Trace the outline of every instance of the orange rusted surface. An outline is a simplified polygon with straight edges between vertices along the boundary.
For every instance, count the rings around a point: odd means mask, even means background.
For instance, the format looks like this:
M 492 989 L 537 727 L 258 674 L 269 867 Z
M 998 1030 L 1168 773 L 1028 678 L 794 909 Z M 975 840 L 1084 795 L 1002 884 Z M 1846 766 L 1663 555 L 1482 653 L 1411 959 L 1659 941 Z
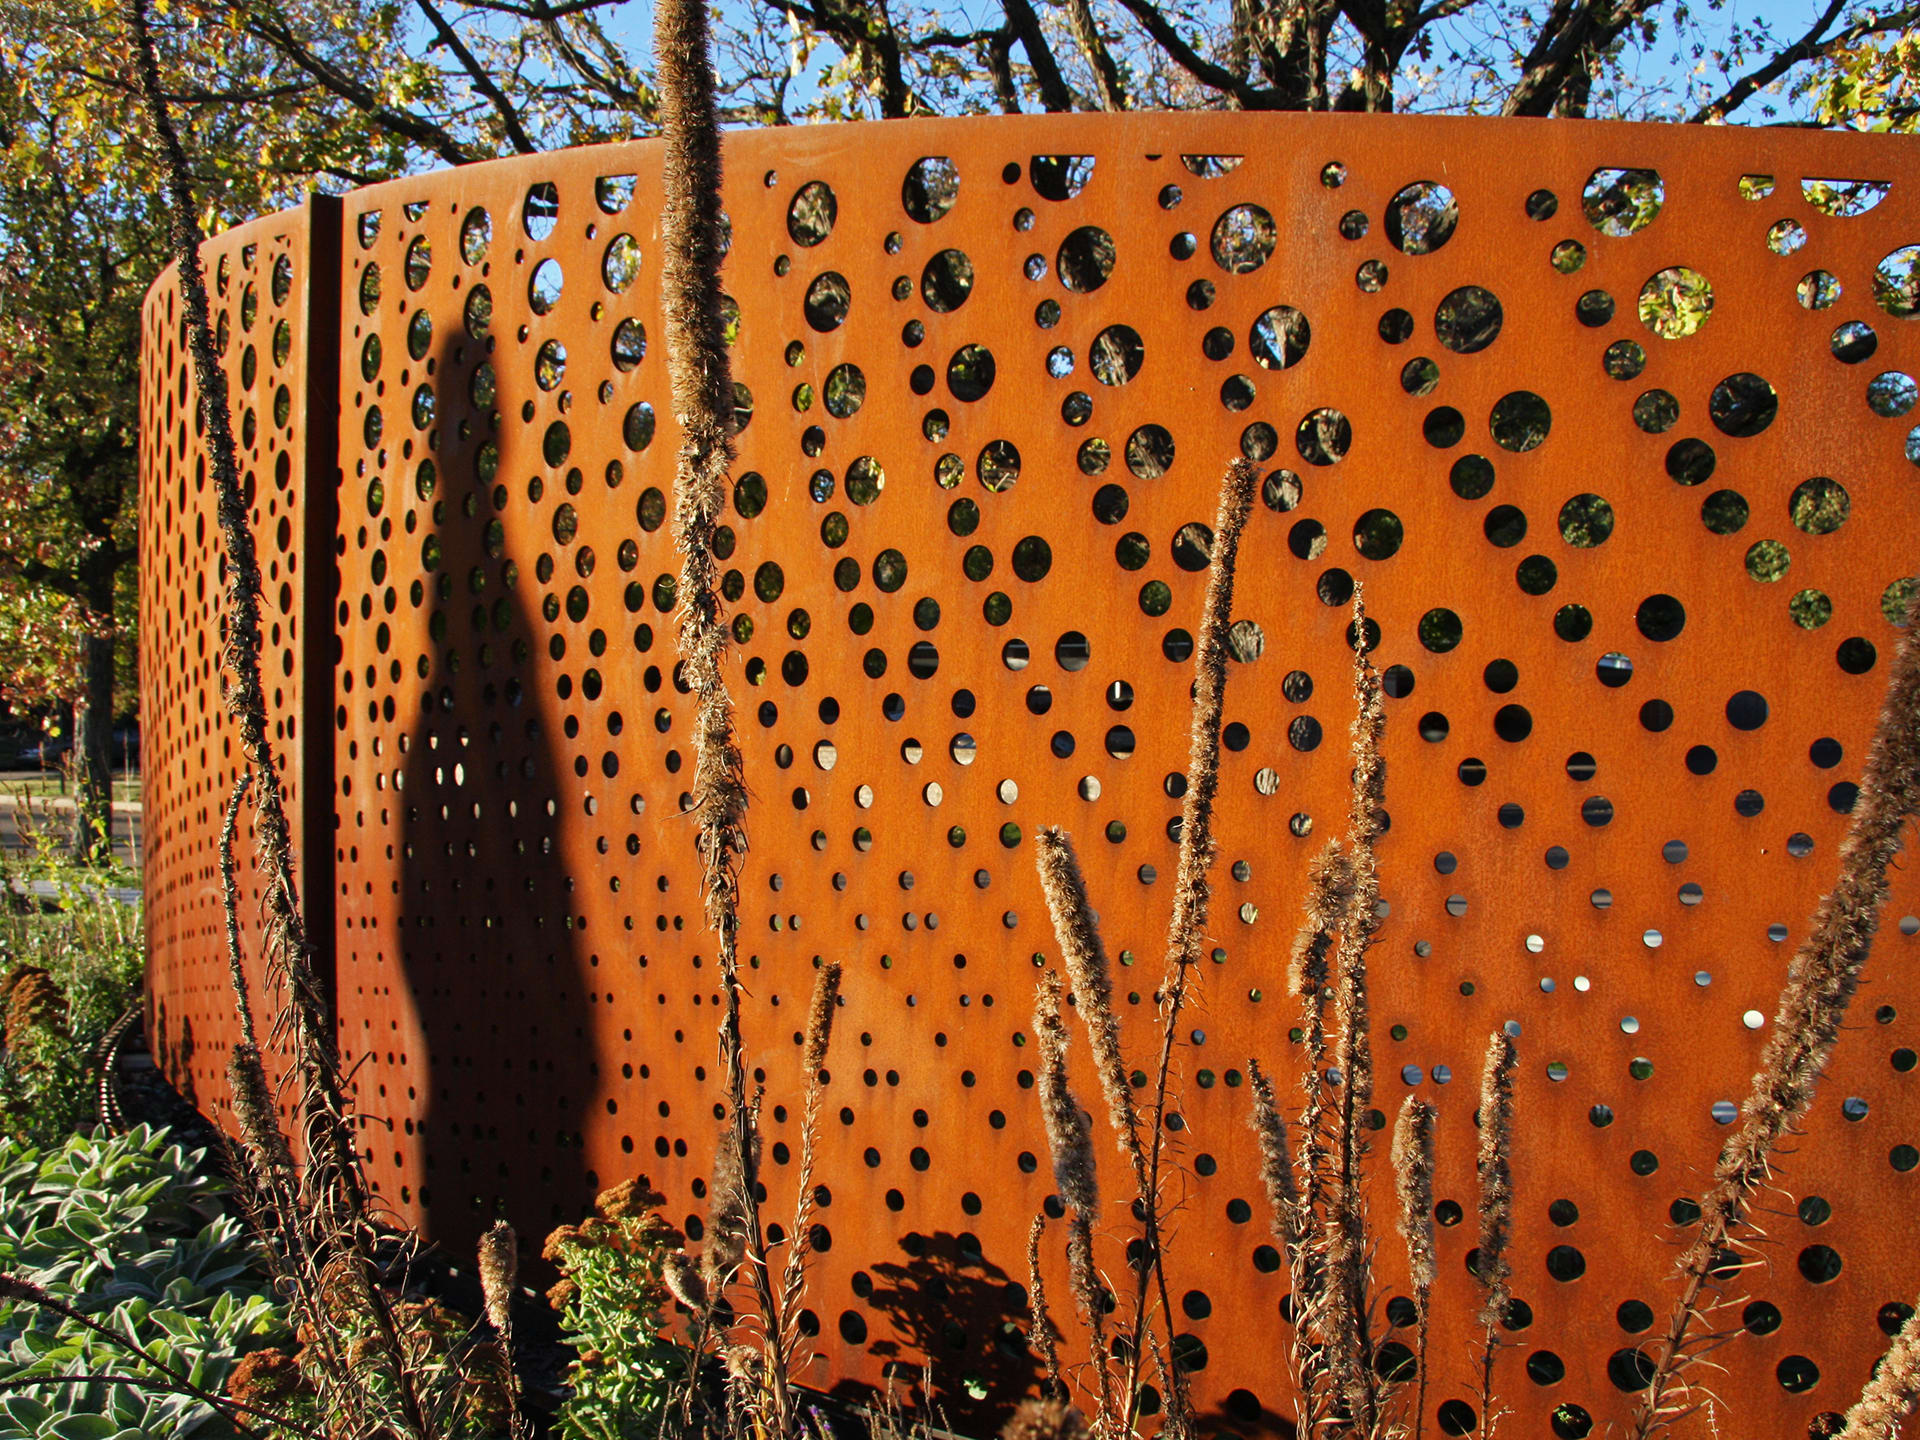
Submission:
M 179 297 L 170 270 L 150 293 L 145 307 L 141 377 L 140 605 L 143 778 L 148 804 L 144 887 L 148 944 L 148 1032 L 156 1055 L 175 1085 L 210 1114 L 227 1113 L 226 1061 L 238 1033 L 228 961 L 218 846 L 226 805 L 245 764 L 236 726 L 225 710 L 221 658 L 226 567 Z M 215 337 L 228 378 L 238 459 L 262 576 L 262 678 L 303 892 L 327 888 L 332 741 L 324 725 L 325 652 L 308 622 L 317 609 L 324 636 L 334 512 L 326 484 L 336 463 L 332 422 L 339 225 L 337 204 L 321 200 L 223 233 L 203 248 Z M 250 806 L 242 809 L 234 846 L 248 980 L 265 1038 L 278 999 L 267 983 L 261 958 L 260 897 Z M 315 926 L 322 969 L 330 971 L 330 920 Z M 283 1073 L 277 1037 L 267 1056 L 270 1075 Z
M 1441 1238 L 1429 1434 L 1472 1424 L 1473 1107 L 1488 1033 L 1518 1033 L 1516 1324 L 1496 1371 L 1506 1433 L 1579 1437 L 1628 1414 L 1636 1361 L 1667 1313 L 1677 1216 L 1700 1190 L 1765 1039 L 1787 960 L 1832 869 L 1897 632 L 1888 617 L 1920 548 L 1914 266 L 1920 221 L 1907 141 L 1775 131 L 1396 118 L 1194 115 L 972 120 L 738 133 L 727 142 L 735 376 L 750 398 L 728 527 L 734 687 L 753 803 L 745 880 L 749 1047 L 764 1083 L 770 1217 L 790 1210 L 798 1145 L 798 1035 L 818 958 L 846 963 L 822 1145 L 810 1384 L 859 1387 L 932 1358 L 950 1414 L 977 1428 L 1027 1387 L 1024 1234 L 1053 1189 L 1032 1084 L 1032 983 L 1056 955 L 1031 861 L 1036 826 L 1073 833 L 1117 970 L 1130 1054 L 1150 1065 L 1207 536 L 1222 467 L 1247 452 L 1269 476 L 1242 551 L 1209 960 L 1176 1057 L 1180 1208 L 1170 1265 L 1210 1425 L 1239 1433 L 1287 1428 L 1283 1294 L 1247 1123 L 1249 1058 L 1296 1076 L 1284 971 L 1307 863 L 1345 813 L 1349 588 L 1363 581 L 1389 683 L 1387 915 L 1372 960 L 1378 1109 L 1416 1088 L 1440 1107 Z M 280 712 L 327 742 L 333 800 L 309 902 L 331 925 L 340 1032 L 383 1196 L 458 1253 L 497 1212 L 536 1237 L 616 1179 L 644 1172 L 696 1231 L 714 1132 L 716 983 L 687 822 L 690 703 L 675 685 L 669 507 L 676 432 L 659 348 L 658 148 L 643 143 L 521 158 L 357 191 L 340 204 L 337 347 L 338 525 L 284 558 L 326 574 L 327 602 L 289 642 L 330 669 Z M 1794 1435 L 1847 1406 L 1920 1283 L 1903 1222 L 1916 1203 L 1914 888 L 1903 874 L 1850 1028 L 1782 1179 L 1783 1199 L 1700 1433 Z M 218 1094 L 207 1047 L 230 1038 L 209 857 L 232 757 L 211 729 L 214 550 L 169 498 L 192 466 L 181 355 L 157 291 L 148 347 L 148 411 L 180 438 L 149 450 L 145 584 L 156 1005 L 201 1048 L 168 1064 Z M 1404 1277 L 1385 1186 L 1374 1197 L 1382 1324 Z M 1122 1161 L 1106 1148 L 1107 1272 L 1124 1279 Z M 334 413 L 331 387 L 294 409 L 290 443 Z

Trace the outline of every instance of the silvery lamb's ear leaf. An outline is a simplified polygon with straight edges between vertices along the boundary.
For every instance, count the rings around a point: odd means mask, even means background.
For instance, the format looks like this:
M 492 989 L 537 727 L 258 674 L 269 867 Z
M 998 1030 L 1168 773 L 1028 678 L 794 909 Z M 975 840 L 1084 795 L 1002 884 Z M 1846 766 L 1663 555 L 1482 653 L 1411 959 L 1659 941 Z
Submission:
M 65 1416 L 43 1428 L 41 1434 L 55 1440 L 112 1440 L 121 1433 L 121 1427 L 101 1414 L 75 1414 Z
M 4 1416 L 8 1425 L 31 1434 L 36 1432 L 52 1418 L 53 1411 L 42 1402 L 24 1393 L 17 1392 L 0 1396 L 0 1416 Z

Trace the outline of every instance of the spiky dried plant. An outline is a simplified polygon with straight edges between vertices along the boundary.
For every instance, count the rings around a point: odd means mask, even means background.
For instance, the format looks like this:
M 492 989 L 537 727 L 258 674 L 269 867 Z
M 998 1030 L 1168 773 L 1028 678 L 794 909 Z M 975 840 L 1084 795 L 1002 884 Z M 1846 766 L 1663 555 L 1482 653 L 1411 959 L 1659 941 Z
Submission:
M 1303 1109 L 1297 1128 L 1298 1207 L 1284 1224 L 1276 1212 L 1276 1227 L 1294 1237 L 1288 1252 L 1293 1318 L 1292 1347 L 1302 1434 L 1314 1434 L 1337 1406 L 1329 1346 L 1324 1338 L 1328 1290 L 1328 1256 L 1322 1219 L 1328 1206 L 1337 1149 L 1337 1112 L 1330 1078 L 1329 1023 L 1334 993 L 1332 959 L 1335 941 L 1348 910 L 1353 888 L 1352 866 L 1339 840 L 1330 840 L 1310 864 L 1303 920 L 1289 955 L 1288 986 L 1301 1003 Z
M 1492 1376 L 1499 1346 L 1498 1329 L 1506 1318 L 1510 1300 L 1511 1263 L 1508 1253 L 1513 1227 L 1513 1188 L 1511 1154 L 1514 1099 L 1513 1079 L 1518 1053 L 1511 1037 L 1502 1029 L 1491 1034 L 1486 1054 L 1477 1117 L 1480 1133 L 1477 1161 L 1479 1192 L 1478 1215 L 1479 1226 L 1476 1276 L 1486 1292 L 1478 1319 L 1483 1329 L 1480 1396 L 1481 1404 L 1479 1434 L 1490 1435 L 1496 1420 Z
M 1031 1342 L 1040 1353 L 1044 1367 L 1045 1385 L 1053 1398 L 1060 1399 L 1067 1394 L 1060 1361 L 1061 1335 L 1052 1318 L 1041 1269 L 1040 1250 L 1046 1227 L 1045 1214 L 1036 1214 L 1030 1225 L 1028 1243 L 1029 1309 L 1032 1323 Z
M 518 1283 L 519 1266 L 517 1238 L 513 1227 L 504 1220 L 498 1220 L 482 1235 L 478 1244 L 477 1263 L 485 1316 L 498 1341 L 503 1386 L 510 1409 L 510 1428 L 515 1440 L 524 1440 L 532 1431 L 519 1404 L 520 1388 L 514 1358 L 514 1329 L 512 1321 L 512 1303 Z
M 1323 1192 L 1302 1189 L 1302 1179 L 1312 1181 L 1311 1163 L 1305 1154 L 1294 1156 L 1286 1122 L 1278 1106 L 1272 1080 L 1257 1059 L 1250 1059 L 1248 1070 L 1252 1101 L 1249 1119 L 1260 1151 L 1262 1187 L 1272 1216 L 1272 1232 L 1280 1242 L 1289 1273 L 1291 1318 L 1290 1369 L 1297 1382 L 1298 1434 L 1317 1435 L 1331 1405 L 1317 1335 L 1325 1258 L 1315 1196 Z
M 745 821 L 748 798 L 723 664 L 728 638 L 713 539 L 726 505 L 726 475 L 734 457 L 734 409 L 720 273 L 724 252 L 721 145 L 709 21 L 703 0 L 661 0 L 655 11 L 654 37 L 664 154 L 662 183 L 663 301 L 672 402 L 682 433 L 675 478 L 673 534 L 682 557 L 678 643 L 686 679 L 695 699 L 692 810 L 708 928 L 715 934 L 724 1003 L 718 1038 L 727 1114 L 715 1169 L 728 1177 L 724 1203 L 718 1173 L 714 1190 L 723 1223 L 714 1232 L 727 1265 L 707 1264 L 704 1285 L 710 1318 L 735 1270 L 744 1273 L 755 1302 L 761 1353 L 750 1362 L 727 1346 L 730 1406 L 749 1413 L 775 1437 L 792 1437 L 802 1426 L 790 1385 L 790 1326 L 783 1321 L 759 1213 L 757 1102 L 748 1099 L 737 954 L 740 863 L 747 847 Z M 789 1281 L 805 1273 L 789 1266 Z
M 1310 861 L 1303 917 L 1289 956 L 1288 987 L 1301 1004 L 1302 1111 L 1291 1127 L 1280 1113 L 1271 1081 L 1256 1057 L 1248 1062 L 1253 1101 L 1250 1119 L 1260 1143 L 1262 1182 L 1290 1275 L 1291 1363 L 1301 1435 L 1380 1438 L 1419 1432 L 1424 1411 L 1429 1298 L 1435 1272 L 1431 1201 L 1436 1113 L 1424 1102 L 1408 1102 L 1396 1128 L 1394 1161 L 1399 1182 L 1399 1226 L 1408 1243 L 1410 1276 L 1419 1295 L 1414 1418 L 1410 1427 L 1402 1414 L 1406 1375 L 1381 1375 L 1371 1326 L 1373 1249 L 1363 1184 L 1372 1094 L 1372 1062 L 1366 955 L 1377 929 L 1380 897 L 1375 845 L 1384 828 L 1384 717 L 1380 681 L 1367 655 L 1369 626 L 1361 593 L 1357 589 L 1351 629 L 1355 707 L 1347 831 Z
M 266 971 L 272 992 L 283 997 L 275 1038 L 286 1037 L 293 1051 L 306 1153 L 301 1175 L 304 1204 L 321 1222 L 337 1228 L 365 1228 L 368 1190 L 351 1132 L 325 992 L 317 976 L 298 889 L 279 767 L 270 742 L 266 694 L 261 677 L 261 578 L 256 545 L 240 480 L 225 373 L 218 363 L 200 249 L 203 237 L 192 191 L 188 159 L 171 120 L 144 0 L 125 0 L 124 8 L 146 113 L 165 163 L 176 272 L 226 567 L 224 667 L 231 677 L 224 698 L 237 729 L 254 800 L 257 859 L 263 882 L 262 910 Z
M 1859 1398 L 1847 1412 L 1839 1440 L 1897 1440 L 1902 1424 L 1920 1402 L 1920 1308 L 1909 1315 L 1875 1367 Z
M 1110 971 L 1070 840 L 1058 829 L 1043 830 L 1035 856 L 1058 942 L 1093 1049 L 1096 1069 L 1116 1140 L 1135 1174 L 1134 1212 L 1140 1225 L 1130 1320 L 1120 1334 L 1127 1362 L 1122 1417 L 1113 1415 L 1104 1348 L 1097 1361 L 1103 1402 L 1094 1426 L 1104 1434 L 1132 1428 L 1142 1394 L 1141 1367 L 1150 1356 L 1166 1393 L 1161 1434 L 1181 1438 L 1191 1431 L 1192 1417 L 1184 1374 L 1161 1340 L 1176 1328 L 1164 1263 L 1165 1181 L 1168 1142 L 1165 1124 L 1180 1016 L 1203 948 L 1211 895 L 1209 873 L 1215 854 L 1212 820 L 1218 782 L 1220 733 L 1230 651 L 1229 634 L 1239 546 L 1260 478 L 1252 464 L 1235 458 L 1224 473 L 1216 514 L 1210 572 L 1198 631 L 1188 765 L 1165 968 L 1155 997 L 1160 1019 L 1159 1054 L 1149 1111 L 1144 1117 L 1131 1092 L 1112 1005 Z M 1051 1136 L 1070 1129 L 1065 1109 L 1042 1098 Z M 1069 1224 L 1069 1255 L 1085 1249 L 1090 1270 L 1090 1231 L 1083 1237 Z M 1088 1146 L 1086 1178 L 1091 1192 L 1092 1154 Z M 1161 1320 L 1158 1336 L 1152 1316 L 1156 1303 Z M 1058 990 L 1057 976 L 1042 985 Z
M 1069 1033 L 1061 1015 L 1062 985 L 1058 974 L 1049 968 L 1037 986 L 1034 1025 L 1040 1060 L 1037 1087 L 1054 1176 L 1066 1213 L 1069 1283 L 1077 1310 L 1090 1337 L 1089 1360 L 1099 1404 L 1094 1429 L 1108 1440 L 1127 1432 L 1130 1402 L 1118 1392 L 1108 1361 L 1105 1325 L 1105 1296 L 1092 1255 L 1092 1229 L 1099 1207 L 1097 1169 L 1092 1146 L 1090 1121 L 1072 1093 L 1067 1072 Z
M 1352 605 L 1353 690 L 1357 709 L 1350 730 L 1353 763 L 1345 851 L 1347 878 L 1335 952 L 1333 981 L 1334 1059 L 1340 1076 L 1333 1161 L 1323 1213 L 1327 1272 L 1323 1327 L 1334 1378 L 1353 1422 L 1363 1434 L 1371 1434 L 1380 1424 L 1380 1389 L 1371 1358 L 1368 1247 L 1361 1170 L 1368 1149 L 1366 1121 L 1374 1093 L 1366 957 L 1378 926 L 1379 883 L 1374 848 L 1380 832 L 1386 768 L 1381 749 L 1385 721 L 1380 679 L 1368 656 L 1363 588 L 1356 584 Z
M 315 1331 L 329 1331 L 330 1296 L 343 1274 L 362 1307 L 353 1319 L 371 1332 L 371 1343 L 345 1349 L 321 1337 L 313 1376 L 327 1411 L 362 1433 L 384 1428 L 405 1440 L 426 1440 L 438 1431 L 417 1346 L 408 1346 L 373 1257 L 377 1238 L 323 988 L 317 977 L 297 883 L 278 763 L 270 744 L 266 694 L 261 677 L 261 572 L 239 473 L 225 374 L 218 362 L 200 248 L 203 239 L 184 149 L 170 117 L 145 0 L 125 0 L 124 10 L 142 101 L 164 163 L 176 275 L 226 565 L 224 668 L 231 674 L 224 696 L 238 732 L 248 782 L 235 788 L 223 834 L 223 886 L 231 974 L 244 1031 L 233 1074 L 246 1094 L 256 1131 L 251 1143 L 282 1169 L 282 1180 L 247 1197 L 248 1215 L 271 1223 L 261 1234 L 276 1280 L 299 1320 Z M 271 1115 L 240 955 L 237 890 L 232 877 L 232 838 L 238 803 L 249 789 L 254 799 L 257 865 L 263 879 L 263 950 L 270 993 L 279 1001 L 270 1041 L 288 1047 L 300 1121 L 301 1164 L 287 1177 L 278 1150 L 291 1154 Z
M 1396 1123 L 1392 1152 L 1400 1209 L 1398 1228 L 1406 1245 L 1409 1279 L 1416 1307 L 1416 1363 L 1418 1379 L 1414 1410 L 1414 1440 L 1423 1433 L 1428 1374 L 1431 1293 L 1437 1271 L 1435 1225 L 1433 1207 L 1437 1110 L 1432 1104 L 1410 1093 L 1404 1100 Z
M 1773 1158 L 1807 1110 L 1832 1051 L 1870 950 L 1889 887 L 1888 875 L 1908 821 L 1920 808 L 1920 602 L 1909 608 L 1846 836 L 1841 843 L 1837 883 L 1818 905 L 1810 929 L 1791 962 L 1773 1027 L 1736 1126 L 1723 1147 L 1691 1238 L 1676 1264 L 1679 1289 L 1666 1331 L 1654 1353 L 1653 1372 L 1631 1427 L 1633 1440 L 1648 1440 L 1693 1411 L 1685 1374 L 1702 1349 L 1715 1339 L 1713 1315 L 1725 1302 L 1719 1285 L 1737 1251 L 1746 1246 L 1750 1208 L 1772 1175 Z
M 789 1356 L 796 1356 L 805 1338 L 801 1329 L 807 1257 L 812 1249 L 812 1217 L 815 1200 L 814 1176 L 820 1115 L 823 1100 L 826 1063 L 830 1049 L 834 1015 L 844 970 L 838 960 L 824 963 L 816 975 L 803 1042 L 802 1065 L 805 1080 L 796 1204 L 782 1281 L 780 1320 Z
M 1075 1007 L 1086 1029 L 1111 1129 L 1121 1152 L 1133 1170 L 1137 1186 L 1145 1188 L 1149 1168 L 1141 1138 L 1141 1125 L 1121 1046 L 1121 1026 L 1113 1007 L 1111 967 L 1086 892 L 1074 847 L 1067 833 L 1058 827 L 1040 827 L 1035 838 L 1036 865 L 1055 934 L 1060 947 Z

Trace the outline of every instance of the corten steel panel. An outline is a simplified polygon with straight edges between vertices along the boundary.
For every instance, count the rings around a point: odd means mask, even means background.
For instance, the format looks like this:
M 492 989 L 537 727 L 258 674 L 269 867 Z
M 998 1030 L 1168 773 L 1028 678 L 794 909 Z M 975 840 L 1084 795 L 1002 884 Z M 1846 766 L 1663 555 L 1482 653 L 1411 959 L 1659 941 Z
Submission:
M 1205 1358 L 1198 1395 L 1222 1428 L 1275 1428 L 1290 1414 L 1277 1274 L 1246 1121 L 1249 1056 L 1294 1079 L 1283 973 L 1307 862 L 1344 814 L 1348 582 L 1363 579 L 1392 681 L 1385 921 L 1372 966 L 1381 1112 L 1414 1086 L 1440 1105 L 1442 1219 L 1471 1215 L 1474 1094 L 1488 1032 L 1519 1027 L 1516 1290 L 1528 1308 L 1498 1371 L 1514 1434 L 1581 1434 L 1627 1413 L 1636 1301 L 1666 1314 L 1674 1201 L 1698 1192 L 1764 1041 L 1787 958 L 1831 869 L 1895 638 L 1882 595 L 1915 565 L 1914 323 L 1876 304 L 1876 266 L 1920 236 L 1904 141 L 1754 131 L 1345 117 L 1137 116 L 948 122 L 734 134 L 727 144 L 736 377 L 754 399 L 736 470 L 734 678 L 753 800 L 745 890 L 749 1044 L 766 1080 L 770 1216 L 792 1203 L 799 1033 L 817 955 L 848 963 L 828 1094 L 811 1304 L 829 1340 L 808 1379 L 855 1386 L 931 1354 L 955 1417 L 982 1422 L 1026 1386 L 1023 1235 L 1052 1188 L 1030 1078 L 1031 985 L 1054 953 L 1030 858 L 1034 826 L 1073 831 L 1119 972 L 1130 1050 L 1147 1067 L 1165 921 L 1202 560 L 1178 532 L 1211 519 L 1222 465 L 1244 447 L 1273 477 L 1243 549 L 1238 612 L 1265 642 L 1230 681 L 1212 953 L 1177 1058 L 1181 1209 L 1171 1274 Z M 497 1210 L 535 1236 L 615 1179 L 645 1172 L 696 1230 L 713 1131 L 716 986 L 685 820 L 689 701 L 675 688 L 668 497 L 677 440 L 658 343 L 658 149 L 646 143 L 517 159 L 362 191 L 345 201 L 335 682 L 338 1016 L 383 1193 L 458 1252 Z M 1916 1187 L 1910 920 L 1888 928 L 1785 1185 L 1822 1203 L 1772 1221 L 1774 1265 L 1752 1279 L 1754 1334 L 1722 1350 L 1717 1432 L 1790 1435 L 1849 1403 L 1917 1279 L 1900 1224 Z M 1430 1426 L 1471 1403 L 1471 1219 L 1442 1229 Z M 1663 204 L 1637 234 L 1609 235 L 1583 214 L 1582 187 L 1604 166 L 1656 169 Z M 1642 286 L 1677 264 L 1705 273 L 1715 304 L 1697 335 L 1663 340 L 1638 318 Z M 1450 187 L 1458 228 L 1432 253 L 1404 254 L 1387 219 L 1397 193 L 1421 180 Z M 1461 354 L 1435 334 L 1443 299 L 1469 285 L 1498 296 L 1499 336 Z M 1275 243 L 1231 269 L 1212 254 L 1216 223 L 1243 204 L 1272 217 Z M 948 157 L 959 191 L 938 219 L 909 215 L 902 184 L 921 157 Z M 1551 409 L 1545 443 L 1508 450 L 1492 434 L 1497 403 L 1523 390 Z M 1801 187 L 1822 177 L 1896 182 L 1865 214 L 1823 214 Z M 1304 354 L 1255 358 L 1259 317 L 1286 304 L 1311 326 Z M 833 190 L 831 233 L 798 244 L 789 207 L 816 180 Z M 1724 380 L 1755 374 L 1775 399 L 1770 423 L 1713 401 Z M 1382 1295 L 1403 1287 L 1384 1188 L 1374 1204 Z M 1102 1259 L 1123 1274 L 1119 1156 L 1102 1147 L 1113 1211 Z M 976 399 L 951 362 L 972 345 L 992 352 L 995 379 Z M 622 235 L 640 249 L 632 277 L 605 258 Z M 1917 908 L 1900 876 L 1891 917 Z
M 229 975 L 217 842 L 227 799 L 243 763 L 236 727 L 223 707 L 224 553 L 178 293 L 170 268 L 147 297 L 142 371 L 140 597 L 145 802 L 149 828 L 145 856 L 150 1037 L 168 1078 L 211 1115 L 227 1112 L 226 1059 L 239 1034 Z M 310 790 L 330 791 L 330 736 L 304 722 L 314 655 L 304 621 L 315 600 L 306 587 L 326 578 L 334 528 L 330 494 L 317 506 L 308 502 L 310 466 L 327 475 L 336 459 L 333 422 L 338 205 L 323 200 L 238 227 L 208 241 L 203 249 L 216 335 L 230 388 L 235 436 L 263 580 L 263 679 L 272 711 L 270 730 L 307 892 L 330 856 L 324 830 L 314 844 L 303 831 Z M 260 895 L 249 804 L 235 845 L 247 970 L 264 1035 L 272 1012 L 261 965 Z M 318 414 L 309 414 L 309 386 L 326 393 Z M 318 928 L 323 958 L 331 940 L 330 914 Z M 282 1073 L 278 1053 L 269 1055 L 270 1074 Z

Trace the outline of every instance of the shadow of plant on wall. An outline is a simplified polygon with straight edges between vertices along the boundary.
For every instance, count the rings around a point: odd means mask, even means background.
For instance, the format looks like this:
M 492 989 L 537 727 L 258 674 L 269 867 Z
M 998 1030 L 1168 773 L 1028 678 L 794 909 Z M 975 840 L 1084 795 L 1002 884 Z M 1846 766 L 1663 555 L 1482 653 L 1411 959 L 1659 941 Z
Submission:
M 534 635 L 515 554 L 537 537 L 507 534 L 492 493 L 494 473 L 518 473 L 527 463 L 511 451 L 514 435 L 482 422 L 468 439 L 446 426 L 406 480 L 415 494 L 389 497 L 394 510 L 415 504 L 430 518 L 422 538 L 395 537 L 432 558 L 420 607 L 429 636 L 419 675 L 404 674 L 392 686 L 403 706 L 414 706 L 399 790 L 379 800 L 397 809 L 401 882 L 390 945 L 422 1043 L 403 1071 L 419 1092 L 418 1183 L 464 1202 L 435 1211 L 459 1215 L 458 1232 L 429 1237 L 462 1255 L 497 1214 L 542 1229 L 579 1218 L 597 1190 L 626 1176 L 597 1177 L 585 1165 L 583 1130 L 599 1089 L 600 1059 L 590 1038 L 587 996 L 596 979 L 567 861 L 573 804 L 564 793 L 552 698 L 524 689 L 521 664 Z M 486 351 L 457 331 L 441 339 L 435 372 L 442 390 L 464 391 Z M 383 1053 L 393 1039 L 370 1035 L 348 1039 Z M 342 956 L 342 985 L 353 983 L 351 950 Z
M 869 1351 L 886 1358 L 889 1379 L 911 1385 L 921 1380 L 922 1356 L 943 1389 L 931 1399 L 952 1422 L 991 1429 L 1034 1387 L 1038 1369 L 1021 1327 L 1008 1318 L 1026 1310 L 1026 1293 L 1007 1271 L 984 1256 L 974 1236 L 939 1231 L 908 1236 L 902 1243 L 907 1260 L 873 1265 L 865 1305 L 889 1320 L 898 1339 L 876 1342 Z M 852 1344 L 864 1339 L 864 1322 L 855 1311 L 840 1319 L 825 1317 L 823 1331 L 829 1334 L 850 1322 L 861 1329 L 841 1337 Z M 843 1389 L 835 1391 L 868 1400 L 864 1391 Z

